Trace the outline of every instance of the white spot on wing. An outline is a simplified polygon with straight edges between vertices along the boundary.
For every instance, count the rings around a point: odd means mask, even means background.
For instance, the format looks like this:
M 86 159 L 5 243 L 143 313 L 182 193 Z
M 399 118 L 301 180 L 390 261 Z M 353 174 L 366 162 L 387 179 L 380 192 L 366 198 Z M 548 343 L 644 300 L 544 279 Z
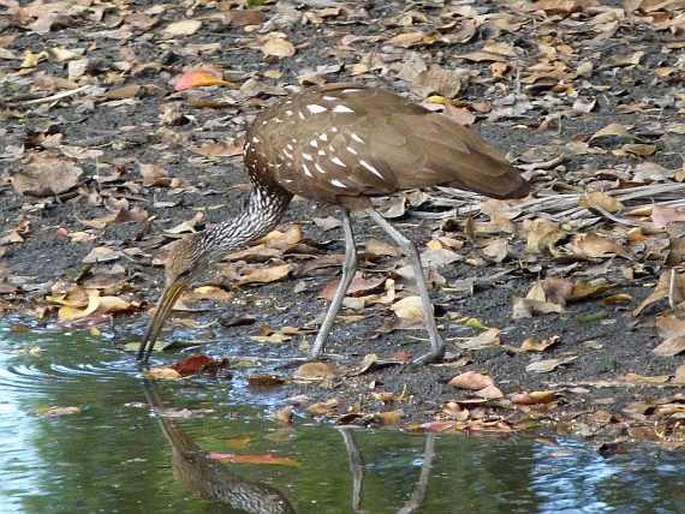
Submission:
M 327 141 L 328 139 L 328 137 L 326 133 L 323 133 L 319 135 L 319 139 L 322 141 Z
M 354 155 L 357 155 L 358 153 L 355 149 L 349 146 L 347 146 L 346 149 L 351 153 Z
M 287 116 L 291 116 L 295 113 L 291 110 L 286 110 L 285 113 Z
M 326 154 L 325 150 L 324 149 L 320 149 L 317 153 L 321 156 L 325 156 Z
M 347 94 L 361 91 L 360 89 L 354 88 L 346 88 L 348 89 L 344 89 L 340 92 L 343 94 Z
M 291 151 L 295 150 L 294 149 L 293 145 L 289 143 L 287 145 L 286 143 L 286 148 Z
M 318 141 L 317 143 L 316 139 L 312 139 L 311 141 L 310 139 L 309 145 L 313 147 L 313 148 L 317 148 L 318 146 Z
M 352 139 L 360 143 L 360 144 L 364 144 L 365 142 L 362 138 L 355 133 L 351 133 L 351 135 L 350 135 Z
M 338 131 L 337 127 L 331 127 L 331 129 L 330 129 L 332 133 L 337 133 Z
M 301 120 L 305 120 L 306 118 L 304 114 L 300 111 L 298 111 L 298 115 Z
M 331 162 L 341 167 L 346 167 L 346 166 L 342 160 L 340 160 L 337 156 L 332 158 L 331 157 Z
M 322 167 L 318 164 L 320 163 L 315 163 L 315 167 L 318 172 L 322 174 L 326 174 L 326 170 Z
M 309 153 L 302 152 L 302 156 L 305 160 L 312 161 L 314 160 L 312 156 L 313 155 L 307 154 Z
M 308 103 L 307 108 L 312 114 L 316 114 L 320 113 L 325 112 L 328 110 L 326 107 L 316 104 L 309 104 Z
M 340 99 L 341 98 L 334 96 L 330 96 L 326 95 L 322 97 L 322 98 L 327 101 L 339 101 Z
M 359 160 L 360 164 L 369 171 L 381 179 L 384 179 L 384 177 L 380 171 L 366 161 L 364 160 Z
M 303 163 L 302 165 L 305 175 L 311 178 L 313 176 L 306 163 Z
M 293 155 L 290 153 L 285 149 L 283 149 L 282 152 L 287 158 L 291 160 L 293 159 Z
M 343 188 L 347 188 L 347 186 L 343 183 L 340 181 L 336 179 L 332 179 L 330 182 L 333 186 Z
M 354 113 L 354 110 L 344 105 L 340 104 L 334 107 L 333 112 L 338 113 Z

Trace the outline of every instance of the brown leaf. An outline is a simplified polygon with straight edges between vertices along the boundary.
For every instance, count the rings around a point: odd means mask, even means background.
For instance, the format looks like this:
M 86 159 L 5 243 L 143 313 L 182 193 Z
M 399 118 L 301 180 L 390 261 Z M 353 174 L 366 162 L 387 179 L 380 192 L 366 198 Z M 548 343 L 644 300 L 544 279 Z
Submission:
M 535 361 L 526 366 L 526 371 L 530 372 L 539 373 L 543 373 L 550 372 L 554 370 L 558 367 L 569 363 L 576 359 L 578 355 L 573 355 L 562 358 L 549 359 L 543 360 Z
M 452 378 L 447 384 L 461 389 L 478 390 L 494 385 L 494 380 L 490 377 L 474 371 L 467 371 Z
M 675 372 L 674 374 L 673 381 L 674 383 L 685 384 L 685 363 L 677 367 Z
M 477 336 L 455 343 L 460 348 L 466 350 L 479 350 L 498 346 L 501 344 L 500 339 L 500 330 L 496 328 L 490 328 Z
M 537 391 L 518 393 L 513 394 L 509 397 L 513 403 L 520 405 L 528 405 L 545 404 L 553 402 L 556 396 L 556 392 L 549 390 L 545 390 L 543 391 Z
M 20 172 L 12 174 L 11 179 L 12 186 L 18 193 L 41 197 L 59 194 L 67 191 L 76 186 L 83 171 L 80 167 L 67 160 L 45 154 L 34 154 L 22 168 Z
M 269 283 L 277 281 L 288 276 L 292 269 L 292 264 L 282 264 L 273 266 L 260 268 L 251 269 L 239 277 L 238 282 L 241 285 L 260 283 Z
M 480 250 L 488 259 L 494 262 L 499 263 L 503 261 L 508 255 L 509 248 L 508 244 L 506 240 L 502 238 L 499 238 L 492 241 Z
M 577 234 L 573 236 L 571 242 L 565 247 L 572 251 L 577 256 L 583 258 L 603 258 L 617 256 L 627 257 L 627 253 L 624 248 L 614 241 L 608 238 L 591 233 Z
M 347 296 L 357 296 L 370 293 L 376 290 L 382 286 L 386 280 L 384 276 L 376 275 L 371 278 L 365 278 L 359 271 L 353 279 L 346 293 Z M 341 278 L 328 283 L 320 293 L 320 297 L 324 298 L 330 301 L 332 300 L 334 296 L 341 279 Z
M 171 367 L 167 366 L 157 366 L 144 371 L 143 375 L 146 379 L 155 380 L 177 380 L 182 378 L 181 374 L 177 371 Z
M 384 241 L 373 238 L 369 238 L 365 244 L 365 252 L 369 254 L 374 257 L 380 256 L 384 256 L 399 257 L 401 254 L 401 252 L 396 246 Z
M 685 209 L 681 209 L 665 206 L 653 205 L 652 208 L 651 218 L 656 228 L 664 228 L 673 223 L 685 222 Z
M 323 231 L 328 231 L 339 227 L 343 224 L 341 222 L 338 218 L 331 216 L 323 218 L 312 218 L 317 227 Z
M 685 351 L 685 336 L 675 336 L 667 339 L 659 345 L 653 349 L 653 353 L 659 356 L 664 357 L 672 357 L 681 353 Z
M 331 364 L 321 362 L 309 362 L 301 365 L 293 374 L 293 378 L 297 380 L 310 381 L 319 381 L 332 378 L 338 375 L 335 369 Z
M 417 324 L 422 322 L 424 318 L 423 309 L 420 297 L 418 296 L 408 296 L 394 303 L 391 307 L 397 317 L 406 321 Z
M 543 340 L 538 341 L 537 339 L 529 337 L 530 338 L 525 339 L 521 345 L 520 350 L 527 352 L 542 352 L 561 341 L 559 336 L 553 336 Z
M 520 319 L 533 317 L 535 313 L 545 314 L 554 313 L 562 313 L 564 310 L 562 306 L 558 304 L 550 302 L 525 298 L 515 297 L 513 301 L 512 319 Z
M 423 98 L 433 94 L 438 94 L 450 99 L 456 97 L 461 90 L 463 81 L 467 80 L 468 76 L 464 73 L 446 69 L 436 64 L 432 64 L 427 70 L 420 72 L 412 82 L 412 91 Z
M 651 384 L 660 384 L 668 382 L 670 378 L 670 375 L 650 376 L 641 375 L 634 373 L 629 372 L 624 376 L 624 380 L 629 382 Z
M 143 179 L 143 185 L 147 187 L 151 186 L 160 187 L 169 187 L 171 183 L 171 178 L 167 176 L 167 173 L 164 167 L 158 164 L 149 164 L 139 163 L 139 171 Z
M 163 30 L 163 35 L 168 38 L 189 36 L 195 34 L 200 28 L 202 24 L 201 20 L 187 19 L 168 24 Z
M 629 131 L 632 127 L 627 126 L 617 123 L 612 123 L 595 132 L 590 138 L 590 141 L 599 138 L 612 136 L 625 137 L 632 137 Z
M 293 56 L 296 51 L 295 47 L 285 37 L 270 37 L 263 41 L 260 47 L 261 51 L 267 56 L 273 56 L 281 58 Z
M 622 210 L 623 206 L 619 200 L 603 192 L 596 191 L 594 192 L 586 192 L 579 200 L 579 206 L 590 209 L 591 208 L 598 207 L 610 213 L 616 213 Z
M 566 235 L 564 231 L 561 230 L 557 224 L 543 218 L 537 218 L 533 220 L 525 220 L 523 224 L 523 230 L 527 238 L 526 249 L 529 253 L 538 254 L 551 249 L 555 243 Z
M 407 48 L 419 44 L 427 42 L 426 40 L 427 36 L 425 33 L 418 31 L 414 32 L 402 33 L 393 37 L 386 41 L 387 44 Z
M 122 255 L 122 252 L 118 250 L 104 246 L 100 246 L 92 249 L 82 260 L 83 263 L 90 264 L 109 262 L 119 259 Z
M 214 359 L 205 355 L 194 355 L 181 360 L 170 366 L 170 367 L 176 371 L 182 376 L 186 376 L 195 374 L 199 374 L 204 367 L 214 362 Z
M 661 275 L 657 284 L 650 294 L 633 312 L 633 316 L 638 316 L 647 307 L 668 297 L 671 290 L 671 283 L 673 278 L 673 302 L 678 303 L 685 301 L 685 273 L 676 273 L 675 270 L 667 269 Z

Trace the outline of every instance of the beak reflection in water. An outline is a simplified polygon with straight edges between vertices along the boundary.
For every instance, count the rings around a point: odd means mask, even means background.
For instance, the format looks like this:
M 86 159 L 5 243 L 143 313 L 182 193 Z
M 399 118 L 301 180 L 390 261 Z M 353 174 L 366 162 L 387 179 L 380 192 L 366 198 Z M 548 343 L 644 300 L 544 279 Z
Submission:
M 145 337 L 140 346 L 138 354 L 138 359 L 144 363 L 148 361 L 151 352 L 164 324 L 170 313 L 176 301 L 187 286 L 181 282 L 172 282 L 164 291 L 158 304 L 157 309 L 151 322 Z

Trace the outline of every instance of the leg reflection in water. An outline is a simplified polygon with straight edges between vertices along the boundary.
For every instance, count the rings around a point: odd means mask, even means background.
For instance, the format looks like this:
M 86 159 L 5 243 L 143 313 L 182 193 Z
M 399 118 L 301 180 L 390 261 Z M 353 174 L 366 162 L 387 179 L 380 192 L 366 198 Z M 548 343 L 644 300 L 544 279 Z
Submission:
M 363 460 L 353 436 L 353 428 L 345 427 L 338 428 L 343 438 L 349 459 L 350 471 L 352 478 L 352 494 L 351 505 L 353 512 L 358 513 L 363 512 L 361 505 L 363 494 L 363 484 L 364 464 Z M 423 460 L 420 473 L 419 478 L 415 485 L 412 495 L 402 508 L 398 510 L 398 514 L 410 514 L 422 506 L 426 496 L 431 469 L 435 453 L 435 433 L 427 433 L 423 454 Z
M 191 491 L 201 497 L 221 502 L 229 505 L 233 508 L 256 514 L 291 514 L 296 512 L 286 497 L 278 490 L 268 485 L 246 479 L 230 470 L 226 465 L 211 458 L 207 452 L 194 443 L 190 437 L 172 420 L 164 416 L 161 399 L 156 384 L 146 380 L 144 386 L 146 397 L 161 426 L 163 433 L 173 448 L 173 468 L 175 477 Z

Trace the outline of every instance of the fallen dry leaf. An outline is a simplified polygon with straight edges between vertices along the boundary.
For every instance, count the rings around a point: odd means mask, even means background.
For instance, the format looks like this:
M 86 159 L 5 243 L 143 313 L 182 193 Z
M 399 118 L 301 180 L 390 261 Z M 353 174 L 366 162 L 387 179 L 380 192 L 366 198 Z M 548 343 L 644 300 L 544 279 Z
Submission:
M 653 349 L 653 354 L 663 357 L 672 357 L 681 353 L 685 351 L 685 336 L 676 336 L 674 337 L 670 337 Z
M 202 22 L 200 20 L 188 19 L 171 23 L 164 28 L 163 32 L 164 36 L 171 38 L 174 37 L 181 37 L 193 35 L 202 26 Z
M 21 171 L 11 175 L 11 184 L 18 193 L 42 197 L 56 195 L 68 191 L 76 186 L 83 172 L 82 168 L 68 160 L 52 155 L 43 153 L 32 155 L 28 163 L 22 166 Z
M 261 51 L 267 56 L 273 56 L 281 58 L 294 56 L 296 50 L 292 43 L 284 37 L 269 37 L 260 46 Z
M 217 70 L 204 68 L 200 69 L 190 70 L 185 72 L 174 80 L 174 89 L 177 91 L 182 91 L 207 86 L 229 85 L 231 84 L 223 79 L 221 73 Z
M 254 268 L 249 270 L 244 274 L 239 277 L 238 282 L 241 285 L 260 283 L 271 283 L 287 277 L 292 270 L 293 269 L 291 264 L 283 264 L 274 266 L 259 268 Z
M 447 384 L 462 389 L 475 390 L 479 390 L 495 384 L 491 377 L 474 371 L 467 371 L 452 378 Z
M 418 296 L 408 296 L 394 303 L 391 307 L 397 317 L 406 321 L 417 324 L 422 322 L 424 318 L 423 313 L 423 309 L 420 297 Z
M 330 364 L 322 362 L 309 362 L 304 364 L 303 364 L 294 372 L 293 377 L 296 380 L 311 381 L 319 381 L 332 378 L 338 375 L 334 367 Z
M 533 391 L 529 392 L 515 393 L 510 396 L 511 401 L 515 404 L 522 405 L 530 405 L 551 403 L 556 398 L 556 394 L 554 391 L 546 390 L 544 391 Z
M 550 372 L 556 369 L 557 367 L 568 364 L 577 358 L 577 355 L 566 356 L 568 357 L 550 359 L 535 361 L 526 366 L 526 371 L 530 372 L 539 373 L 545 373 Z
M 461 349 L 474 351 L 488 348 L 500 345 L 500 330 L 496 328 L 490 328 L 477 336 L 455 343 Z

